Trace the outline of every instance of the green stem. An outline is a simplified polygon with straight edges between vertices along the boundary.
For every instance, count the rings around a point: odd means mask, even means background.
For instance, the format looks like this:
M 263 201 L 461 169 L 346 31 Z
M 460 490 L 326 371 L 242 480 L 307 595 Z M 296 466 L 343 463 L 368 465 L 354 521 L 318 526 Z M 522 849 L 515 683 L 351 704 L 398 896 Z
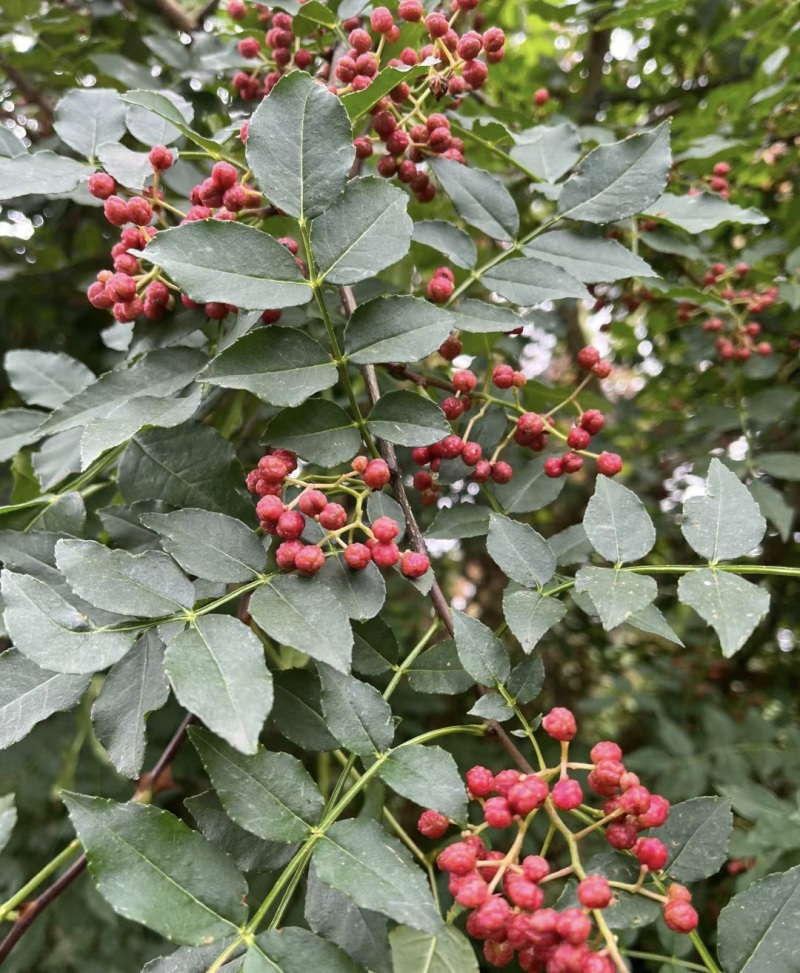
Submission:
M 81 848 L 80 840 L 75 839 L 62 851 L 51 860 L 16 893 L 0 906 L 0 922 L 4 921 L 11 912 L 28 899 L 31 894 L 44 883 L 44 881 L 79 852 Z
M 388 700 L 403 677 L 413 662 L 425 648 L 440 624 L 440 619 L 437 617 L 423 637 L 411 651 L 400 666 L 396 670 L 389 684 L 383 694 L 384 699 Z
M 700 973 L 707 973 L 707 967 L 673 957 L 669 957 L 642 951 L 623 949 L 623 955 L 631 958 L 657 961 L 675 967 L 695 971 L 700 971 Z

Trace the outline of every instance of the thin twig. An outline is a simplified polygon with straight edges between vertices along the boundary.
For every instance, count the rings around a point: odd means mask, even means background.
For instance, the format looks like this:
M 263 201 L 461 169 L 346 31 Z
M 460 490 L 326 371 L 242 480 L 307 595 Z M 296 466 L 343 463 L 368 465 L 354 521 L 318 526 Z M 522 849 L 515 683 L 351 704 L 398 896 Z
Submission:
M 188 15 L 181 5 L 175 0 L 155 0 L 155 5 L 157 6 L 165 20 L 181 31 L 187 34 L 191 34 L 198 28 L 198 24 L 194 18 Z

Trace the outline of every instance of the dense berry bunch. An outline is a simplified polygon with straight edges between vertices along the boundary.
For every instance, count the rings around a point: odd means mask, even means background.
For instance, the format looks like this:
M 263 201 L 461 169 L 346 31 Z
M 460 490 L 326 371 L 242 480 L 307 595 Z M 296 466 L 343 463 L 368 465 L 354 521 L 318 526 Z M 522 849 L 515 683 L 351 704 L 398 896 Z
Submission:
M 420 578 L 430 567 L 427 555 L 408 550 L 402 553 L 397 543 L 401 528 L 393 518 L 381 516 L 368 525 L 362 519 L 362 503 L 371 491 L 380 491 L 390 480 L 390 471 L 386 461 L 358 456 L 352 461 L 351 470 L 339 476 L 320 478 L 321 482 L 309 483 L 292 475 L 298 466 L 296 456 L 288 450 L 276 449 L 261 458 L 257 466 L 246 478 L 247 489 L 259 498 L 256 509 L 262 531 L 281 540 L 274 554 L 278 567 L 286 571 L 297 570 L 306 575 L 313 575 L 325 564 L 326 549 L 331 557 L 342 553 L 346 565 L 353 570 L 363 570 L 373 561 L 378 567 L 389 568 L 398 564 L 403 575 L 411 579 Z M 305 543 L 302 538 L 310 522 L 316 522 L 325 535 L 314 543 Z M 350 514 L 344 505 L 330 499 L 331 495 L 355 500 L 354 513 Z M 295 494 L 292 498 L 284 495 L 288 490 Z M 355 539 L 363 534 L 363 541 Z
M 483 941 L 486 960 L 501 968 L 516 959 L 523 970 L 552 973 L 615 973 L 618 944 L 602 918 L 602 911 L 613 904 L 619 891 L 642 894 L 662 902 L 664 921 L 671 930 L 688 934 L 696 927 L 698 916 L 690 903 L 691 893 L 681 885 L 671 884 L 665 896 L 644 886 L 651 872 L 662 872 L 668 857 L 667 847 L 658 839 L 641 833 L 664 824 L 669 812 L 669 802 L 660 795 L 650 793 L 622 763 L 622 751 L 614 742 L 599 742 L 592 748 L 590 765 L 570 762 L 569 745 L 578 730 L 574 716 L 567 708 L 554 708 L 541 720 L 544 731 L 562 745 L 559 765 L 528 775 L 511 768 L 495 774 L 483 766 L 472 767 L 465 776 L 469 797 L 480 804 L 483 823 L 468 826 L 457 842 L 448 845 L 438 854 L 437 866 L 449 875 L 449 888 L 458 905 L 469 911 L 466 926 L 471 936 Z M 580 861 L 579 844 L 586 836 L 604 832 L 611 846 L 637 858 L 640 872 L 635 885 L 612 880 L 601 874 L 587 874 Z M 546 815 L 560 832 L 571 831 L 569 867 L 554 867 L 545 854 L 529 854 L 523 850 L 528 829 L 536 814 Z M 453 822 L 430 808 L 419 817 L 419 832 L 433 840 L 443 839 Z M 564 878 L 576 882 L 573 897 L 577 905 L 557 910 L 552 906 L 561 891 L 553 881 Z M 585 805 L 584 788 L 572 773 L 589 769 L 587 788 L 606 800 L 597 811 Z M 595 823 L 575 831 L 562 816 L 582 806 L 582 819 L 592 814 Z M 510 829 L 514 833 L 507 851 L 497 850 L 491 831 Z
M 605 426 L 605 416 L 597 409 L 581 410 L 578 405 L 578 419 L 563 429 L 556 423 L 556 415 L 567 406 L 576 405 L 578 394 L 592 375 L 603 377 L 610 375 L 610 364 L 590 345 L 579 352 L 576 362 L 578 369 L 589 373 L 568 398 L 545 415 L 526 411 L 520 400 L 519 391 L 527 384 L 526 376 L 505 363 L 495 366 L 481 387 L 477 375 L 469 369 L 456 369 L 450 379 L 452 391 L 441 403 L 442 410 L 453 425 L 453 432 L 434 445 L 413 449 L 412 460 L 421 468 L 414 476 L 414 486 L 421 491 L 423 504 L 435 504 L 439 494 L 438 476 L 443 462 L 458 459 L 471 470 L 470 479 L 480 483 L 491 480 L 499 484 L 509 483 L 513 475 L 513 465 L 500 457 L 511 443 L 538 453 L 547 450 L 553 440 L 564 444 L 566 451 L 545 460 L 544 473 L 553 478 L 581 471 L 586 456 L 595 459 L 599 473 L 612 477 L 622 469 L 622 459 L 615 453 L 604 452 L 598 455 L 589 451 L 592 438 Z M 472 439 L 476 424 L 492 403 L 517 411 L 508 434 L 487 458 L 481 445 Z M 427 287 L 430 298 L 432 285 L 442 284 L 442 293 L 452 293 L 451 275 L 447 268 L 439 268 Z M 438 351 L 450 361 L 461 353 L 460 340 L 452 335 Z M 497 398 L 495 390 L 513 390 L 513 403 Z

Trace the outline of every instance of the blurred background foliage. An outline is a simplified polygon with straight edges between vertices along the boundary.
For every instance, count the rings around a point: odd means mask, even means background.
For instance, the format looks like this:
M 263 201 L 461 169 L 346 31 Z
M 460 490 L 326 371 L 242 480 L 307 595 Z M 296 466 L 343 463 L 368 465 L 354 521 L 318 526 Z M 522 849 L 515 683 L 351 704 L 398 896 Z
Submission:
M 481 0 L 486 25 L 500 24 L 509 36 L 506 59 L 494 68 L 485 94 L 463 104 L 458 121 L 468 134 L 469 162 L 505 174 L 530 228 L 548 208 L 545 191 L 505 164 L 516 134 L 537 124 L 578 126 L 585 147 L 670 119 L 674 152 L 673 191 L 701 187 L 717 161 L 730 163 L 731 203 L 764 211 L 768 225 L 728 224 L 701 234 L 629 221 L 611 231 L 647 259 L 664 280 L 654 299 L 635 282 L 597 290 L 603 308 L 566 303 L 530 314 L 530 335 L 496 339 L 494 348 L 522 356 L 532 405 L 572 382 L 568 352 L 590 341 L 613 354 L 615 373 L 591 393 L 610 417 L 603 443 L 625 459 L 624 482 L 644 499 L 660 530 L 651 564 L 693 562 L 677 525 L 680 500 L 697 488 L 711 455 L 718 455 L 750 484 L 771 526 L 757 557 L 763 564 L 798 565 L 795 528 L 800 462 L 796 454 L 769 476 L 769 453 L 797 454 L 800 280 L 800 27 L 797 3 L 779 0 L 628 0 L 558 4 L 535 0 Z M 711 631 L 676 601 L 670 576 L 663 576 L 659 605 L 684 643 L 684 648 L 626 625 L 608 634 L 574 610 L 540 643 L 547 674 L 544 696 L 531 705 L 532 716 L 554 704 L 570 706 L 582 717 L 582 741 L 617 738 L 646 784 L 676 801 L 711 792 L 731 797 L 738 819 L 729 865 L 698 896 L 707 927 L 732 893 L 761 875 L 800 863 L 800 737 L 798 714 L 800 597 L 793 579 L 770 578 L 771 612 L 742 651 L 725 661 Z M 84 86 L 174 89 L 194 104 L 196 129 L 211 135 L 246 112 L 226 83 L 237 64 L 235 26 L 214 4 L 97 0 L 93 3 L 4 0 L 0 16 L 0 125 L 39 148 L 64 149 L 52 127 L 53 107 L 69 88 Z M 102 372 L 117 360 L 101 336 L 110 319 L 87 303 L 84 289 L 106 263 L 112 235 L 96 200 L 82 189 L 62 198 L 28 197 L 0 209 L 0 348 L 63 350 Z M 20 818 L 0 879 L 4 899 L 73 837 L 56 792 L 61 787 L 126 799 L 130 783 L 116 776 L 92 732 L 88 705 L 52 719 L 0 758 L 0 792 L 16 791 Z M 9 971 L 132 973 L 157 950 L 149 933 L 113 914 L 84 877 L 41 919 L 6 964 Z M 781 299 L 759 319 L 776 352 L 743 364 L 719 363 L 697 317 L 682 320 L 681 303 L 694 296 L 704 273 L 716 262 L 750 264 L 748 286 L 778 286 Z M 450 597 L 497 627 L 504 579 L 475 542 L 465 539 L 432 545 Z M 405 734 L 463 718 L 466 707 L 458 696 L 424 696 L 406 688 L 396 696 Z M 533 526 L 549 537 L 581 521 L 594 479 L 574 476 L 556 499 L 531 513 Z M 257 460 L 261 416 L 242 414 L 238 397 L 213 420 L 233 439 L 246 466 Z M 174 766 L 176 785 L 163 796 L 173 812 L 204 786 L 196 758 L 185 749 Z M 399 291 L 430 276 L 438 261 L 433 250 L 419 246 L 391 274 Z M 386 602 L 393 629 L 403 645 L 428 626 L 428 618 L 409 613 L 401 589 Z M 501 750 L 470 742 L 452 745 L 459 764 L 503 765 Z M 149 723 L 149 747 L 158 754 L 180 718 L 174 701 Z M 665 929 L 647 931 L 640 949 L 679 950 Z M 447 200 L 414 209 L 417 218 L 453 215 Z M 6 497 L 25 480 L 19 465 L 2 476 Z M 543 86 L 552 96 L 545 107 L 535 108 L 532 93 Z M 465 350 L 486 360 L 482 338 Z M 430 526 L 436 510 L 422 511 L 423 528 Z M 397 808 L 412 827 L 414 808 Z M 19 404 L 6 387 L 3 405 Z M 332 773 L 323 754 L 318 772 Z

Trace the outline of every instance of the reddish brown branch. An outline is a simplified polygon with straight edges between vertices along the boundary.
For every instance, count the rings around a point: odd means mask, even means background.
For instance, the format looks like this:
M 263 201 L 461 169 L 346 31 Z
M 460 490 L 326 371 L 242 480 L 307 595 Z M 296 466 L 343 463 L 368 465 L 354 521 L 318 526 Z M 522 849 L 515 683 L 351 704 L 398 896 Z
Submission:
M 180 4 L 175 0 L 155 0 L 155 3 L 165 20 L 178 29 L 188 34 L 192 34 L 202 24 L 202 20 L 198 23 L 193 17 L 189 16 Z
M 451 381 L 433 376 L 426 376 L 412 370 L 403 364 L 397 363 L 387 363 L 384 367 L 393 375 L 397 378 L 404 379 L 422 387 L 433 387 L 454 393 L 457 390 Z

